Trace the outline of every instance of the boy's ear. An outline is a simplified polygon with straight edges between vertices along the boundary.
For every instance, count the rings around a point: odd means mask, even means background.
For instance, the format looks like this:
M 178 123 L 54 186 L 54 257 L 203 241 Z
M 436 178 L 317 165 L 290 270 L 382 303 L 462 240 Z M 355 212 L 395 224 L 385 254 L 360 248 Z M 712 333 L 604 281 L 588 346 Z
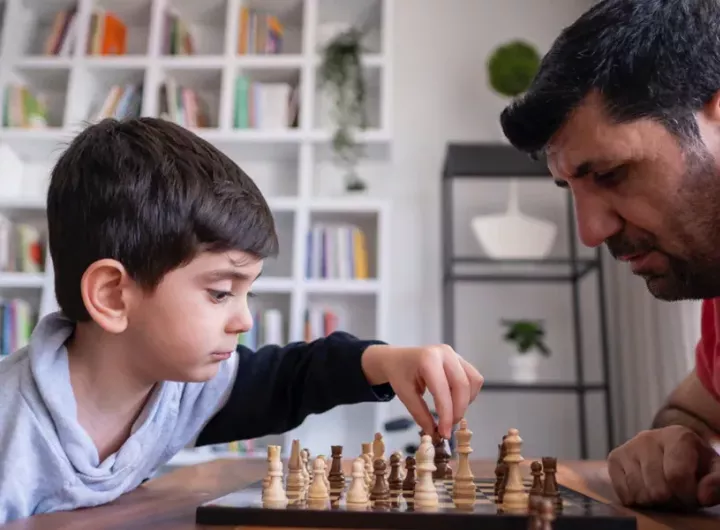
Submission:
M 115 260 L 109 259 L 102 259 L 91 264 L 86 270 L 81 279 L 81 295 L 86 308 L 93 320 L 105 330 L 111 333 L 120 333 L 126 329 L 128 322 L 128 311 L 130 307 L 132 280 L 128 275 L 122 264 Z

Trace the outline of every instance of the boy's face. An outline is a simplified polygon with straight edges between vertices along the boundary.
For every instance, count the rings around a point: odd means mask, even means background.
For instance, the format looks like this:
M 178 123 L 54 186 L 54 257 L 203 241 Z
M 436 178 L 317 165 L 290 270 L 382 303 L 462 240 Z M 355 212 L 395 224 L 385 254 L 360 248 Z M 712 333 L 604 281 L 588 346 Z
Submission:
M 124 333 L 134 354 L 140 356 L 135 364 L 141 366 L 145 376 L 153 380 L 204 381 L 212 378 L 216 373 L 220 362 L 230 357 L 237 344 L 239 334 L 250 330 L 253 323 L 248 301 L 252 284 L 261 272 L 263 262 L 242 252 L 231 251 L 219 253 L 202 253 L 187 264 L 168 273 L 152 293 L 136 293 L 127 311 L 127 326 Z

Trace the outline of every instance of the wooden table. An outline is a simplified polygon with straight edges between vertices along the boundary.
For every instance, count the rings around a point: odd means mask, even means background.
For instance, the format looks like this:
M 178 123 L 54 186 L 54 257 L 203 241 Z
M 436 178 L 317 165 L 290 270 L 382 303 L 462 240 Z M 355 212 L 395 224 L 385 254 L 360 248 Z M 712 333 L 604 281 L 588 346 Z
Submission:
M 101 507 L 32 517 L 28 519 L 0 526 L 0 530 L 104 530 L 131 528 L 135 530 L 177 530 L 204 529 L 219 530 L 219 527 L 205 527 L 194 524 L 195 508 L 201 503 L 228 493 L 247 483 L 258 480 L 264 476 L 266 464 L 263 460 L 218 460 L 212 462 L 184 468 L 147 482 L 143 486 L 112 503 Z M 599 500 L 609 502 L 617 501 L 610 485 L 604 462 L 559 462 L 557 476 L 558 482 Z M 625 511 L 637 515 L 639 530 L 707 530 L 720 528 L 720 508 L 689 515 Z M 472 465 L 473 471 L 478 476 L 494 476 L 494 461 L 474 461 Z M 526 474 L 530 459 L 526 459 L 523 469 Z

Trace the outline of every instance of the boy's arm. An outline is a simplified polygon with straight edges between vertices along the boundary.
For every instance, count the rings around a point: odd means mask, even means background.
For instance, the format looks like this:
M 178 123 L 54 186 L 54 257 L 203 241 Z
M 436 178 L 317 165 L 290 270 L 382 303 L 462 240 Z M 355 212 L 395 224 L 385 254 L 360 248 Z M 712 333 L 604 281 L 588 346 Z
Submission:
M 240 345 L 237 349 L 237 374 L 227 402 L 211 419 L 199 434 L 195 446 L 201 446 L 255 438 L 266 435 L 283 433 L 300 425 L 308 415 L 322 413 L 339 405 L 391 400 L 395 395 L 389 384 L 374 386 L 369 385 L 361 366 L 361 357 L 366 348 L 374 344 L 384 344 L 378 341 L 362 341 L 345 332 L 336 332 L 326 337 L 309 343 L 292 343 L 284 347 L 266 346 L 254 352 Z

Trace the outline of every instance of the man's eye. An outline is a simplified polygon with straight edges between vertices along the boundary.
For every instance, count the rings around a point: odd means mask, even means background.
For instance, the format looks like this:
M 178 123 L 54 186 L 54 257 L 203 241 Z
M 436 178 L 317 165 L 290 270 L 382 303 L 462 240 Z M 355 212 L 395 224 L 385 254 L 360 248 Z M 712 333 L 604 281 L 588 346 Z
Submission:
M 625 170 L 621 167 L 602 173 L 596 173 L 594 179 L 597 184 L 606 186 L 609 185 L 614 184 L 624 176 Z

